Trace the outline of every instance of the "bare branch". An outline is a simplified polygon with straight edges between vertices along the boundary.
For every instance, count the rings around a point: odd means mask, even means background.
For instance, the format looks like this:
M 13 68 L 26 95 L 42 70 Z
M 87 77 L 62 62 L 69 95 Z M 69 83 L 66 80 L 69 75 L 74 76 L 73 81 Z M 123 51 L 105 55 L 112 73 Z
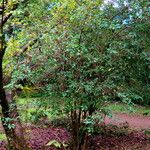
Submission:
M 21 51 L 14 56 L 20 57 L 19 56 L 24 53 L 28 50 L 28 47 L 30 47 L 34 45 L 37 41 L 37 39 L 33 39 L 35 40 L 29 42 L 21 48 Z

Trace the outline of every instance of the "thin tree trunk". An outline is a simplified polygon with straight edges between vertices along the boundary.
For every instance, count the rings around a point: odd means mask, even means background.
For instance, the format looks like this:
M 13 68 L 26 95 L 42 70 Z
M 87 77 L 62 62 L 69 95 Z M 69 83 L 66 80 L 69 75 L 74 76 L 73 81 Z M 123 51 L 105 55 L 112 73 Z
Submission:
M 83 130 L 82 132 L 81 129 L 82 131 L 81 127 L 83 124 L 81 122 L 81 117 L 82 113 L 81 110 L 77 111 L 78 110 L 75 110 L 71 112 L 72 128 L 73 141 L 72 142 L 73 146 L 72 149 L 75 150 L 87 150 L 87 142 L 88 136 L 86 132 L 86 131 Z
M 8 149 L 11 150 L 25 150 L 29 149 L 26 143 L 26 141 L 23 133 L 23 129 L 20 122 L 19 115 L 17 111 L 17 107 L 15 102 L 12 96 L 9 100 L 8 98 L 5 91 L 3 81 L 3 69 L 2 67 L 3 63 L 3 59 L 7 45 L 5 39 L 5 34 L 3 30 L 4 26 L 7 22 L 10 17 L 11 17 L 12 13 L 11 12 L 6 16 L 8 17 L 4 17 L 5 13 L 5 8 L 7 4 L 8 1 L 4 0 L 2 0 L 1 3 L 1 8 L 0 31 L 1 36 L 0 39 L 0 104 L 2 108 L 2 114 L 1 119 L 3 127 L 4 128 L 8 143 Z M 19 5 L 19 1 L 18 3 L 14 4 L 12 10 L 12 11 L 16 10 L 18 5 Z
M 2 62 L 3 58 L 2 55 L 2 51 L 0 51 L 0 84 L 0 99 L 2 110 L 2 115 L 1 119 L 3 127 L 5 131 L 6 136 L 8 141 L 8 149 L 13 150 L 24 150 L 28 149 L 27 146 L 26 141 L 23 134 L 23 129 L 22 127 L 19 119 L 19 115 L 17 111 L 17 107 L 16 106 L 15 101 L 11 100 L 12 102 L 12 103 L 8 101 L 7 97 L 6 99 L 6 94 L 3 85 L 3 77 Z
M 3 63 L 3 59 L 5 52 L 6 48 L 4 32 L 3 33 L 4 22 L 3 22 L 4 17 L 5 3 L 6 1 L 3 0 L 2 3 L 1 23 L 0 30 L 1 34 L 0 43 L 0 102 L 2 109 L 2 115 L 1 119 L 3 127 L 4 128 L 8 143 L 8 149 L 11 150 L 26 150 L 28 149 L 25 138 L 24 137 L 22 127 L 19 119 L 19 115 L 17 111 L 17 108 L 15 103 L 15 101 L 13 105 L 11 105 L 6 97 L 6 95 L 3 83 L 3 69 L 2 67 Z M 12 101 L 12 100 L 13 99 L 9 100 Z M 12 106 L 14 107 L 11 107 Z

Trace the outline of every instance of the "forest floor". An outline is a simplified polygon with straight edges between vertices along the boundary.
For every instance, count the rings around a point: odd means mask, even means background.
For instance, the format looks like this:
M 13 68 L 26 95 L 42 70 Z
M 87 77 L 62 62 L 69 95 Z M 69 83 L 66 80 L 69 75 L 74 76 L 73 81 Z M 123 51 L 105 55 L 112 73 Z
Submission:
M 145 129 L 150 129 L 150 116 L 145 116 L 137 114 L 132 114 L 120 113 L 116 113 L 111 119 L 107 117 L 106 118 L 105 120 L 106 124 L 113 124 L 118 125 L 124 123 L 128 123 L 130 128 L 138 130 Z
M 111 119 L 107 117 L 105 119 L 105 123 L 101 125 L 98 129 L 93 135 L 89 136 L 88 143 L 89 147 L 88 150 L 150 150 L 150 116 L 146 116 L 133 114 L 120 113 L 116 113 Z M 26 137 L 28 141 L 28 143 L 32 150 L 63 150 L 67 149 L 68 150 L 72 150 L 69 148 L 56 148 L 56 146 L 64 145 L 61 143 L 67 143 L 69 142 L 71 138 L 71 134 L 64 127 L 60 127 L 48 126 L 47 127 L 31 125 L 27 125 L 25 126 L 26 132 Z M 6 150 L 5 146 L 6 144 L 5 139 L 1 139 L 3 138 L 2 134 L 4 134 L 2 127 L 1 125 L 0 128 L 0 134 L 1 132 L 0 141 L 0 150 Z M 54 146 L 46 146 L 50 141 L 52 145 L 56 145 Z

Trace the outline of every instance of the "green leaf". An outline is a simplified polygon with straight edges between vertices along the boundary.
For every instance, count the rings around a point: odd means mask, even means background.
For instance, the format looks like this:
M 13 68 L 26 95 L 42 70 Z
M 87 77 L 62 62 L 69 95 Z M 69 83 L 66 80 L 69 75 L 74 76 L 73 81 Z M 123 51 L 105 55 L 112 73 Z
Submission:
M 52 140 L 50 141 L 45 145 L 48 146 L 52 146 L 52 145 L 58 148 L 61 148 L 61 143 L 56 140 Z

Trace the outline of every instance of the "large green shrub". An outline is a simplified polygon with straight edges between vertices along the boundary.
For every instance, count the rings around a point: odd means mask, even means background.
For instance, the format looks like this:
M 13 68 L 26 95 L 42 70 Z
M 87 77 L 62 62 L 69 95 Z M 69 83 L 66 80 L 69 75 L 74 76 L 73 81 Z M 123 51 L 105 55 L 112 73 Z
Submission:
M 28 66 L 30 80 L 35 86 L 42 88 L 45 92 L 51 108 L 54 105 L 54 109 L 60 109 L 59 113 L 65 113 L 69 115 L 72 121 L 72 130 L 74 138 L 74 149 L 81 149 L 81 146 L 86 140 L 88 133 L 92 131 L 93 124 L 102 120 L 102 116 L 99 113 L 109 114 L 109 110 L 104 108 L 106 101 L 112 101 L 118 98 L 124 102 L 130 104 L 134 101 L 135 102 L 142 101 L 144 98 L 144 103 L 148 103 L 149 79 L 148 70 L 149 66 L 148 53 L 149 43 L 147 42 L 149 38 L 148 2 L 144 1 L 134 1 L 125 3 L 119 2 L 117 7 L 112 6 L 114 5 L 103 6 L 99 0 L 86 0 L 82 1 L 68 0 L 60 0 L 50 5 L 48 12 L 44 18 L 44 23 L 36 26 L 36 20 L 33 20 L 34 27 L 32 31 L 38 36 L 38 42 L 29 53 L 33 58 L 25 64 Z M 35 30 L 40 27 L 40 31 Z M 58 100 L 54 98 L 59 96 Z M 57 103 L 57 106 L 53 103 Z

